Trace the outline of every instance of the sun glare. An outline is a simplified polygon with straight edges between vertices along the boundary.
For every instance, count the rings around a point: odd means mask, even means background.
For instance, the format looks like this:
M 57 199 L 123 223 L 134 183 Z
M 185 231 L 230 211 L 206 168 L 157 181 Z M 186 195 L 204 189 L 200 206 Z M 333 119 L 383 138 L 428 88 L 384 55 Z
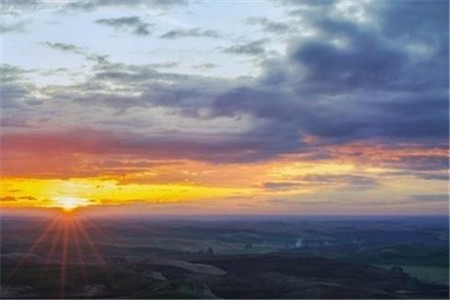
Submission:
M 81 207 L 86 206 L 89 204 L 89 200 L 87 199 L 75 197 L 66 196 L 64 197 L 58 197 L 54 198 L 55 204 L 57 206 L 61 208 L 66 212 L 68 212 L 72 211 L 77 208 Z

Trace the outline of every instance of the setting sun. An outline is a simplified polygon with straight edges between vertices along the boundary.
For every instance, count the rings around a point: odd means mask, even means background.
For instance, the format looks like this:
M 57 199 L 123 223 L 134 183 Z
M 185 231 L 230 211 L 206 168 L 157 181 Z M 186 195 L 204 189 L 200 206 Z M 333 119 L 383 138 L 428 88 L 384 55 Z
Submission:
M 88 199 L 73 197 L 68 196 L 66 197 L 58 197 L 54 199 L 56 206 L 57 206 L 63 209 L 64 211 L 69 212 L 79 207 L 87 206 L 89 204 L 89 200 Z

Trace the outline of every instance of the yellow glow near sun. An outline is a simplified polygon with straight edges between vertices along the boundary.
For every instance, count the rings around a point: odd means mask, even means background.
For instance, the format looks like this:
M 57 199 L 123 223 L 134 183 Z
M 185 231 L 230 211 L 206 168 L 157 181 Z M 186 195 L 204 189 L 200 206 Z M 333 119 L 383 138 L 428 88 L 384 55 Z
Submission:
M 80 207 L 89 205 L 89 200 L 82 198 L 80 198 L 67 196 L 65 197 L 58 197 L 54 198 L 55 205 L 61 208 L 65 211 L 68 212 Z
M 15 197 L 16 201 L 1 201 L 0 204 L 4 207 L 37 207 L 62 208 L 67 207 L 68 210 L 80 207 L 108 205 L 120 205 L 138 202 L 153 203 L 170 203 L 186 201 L 201 201 L 221 197 L 221 198 L 248 195 L 254 194 L 254 189 L 245 187 L 241 188 L 213 186 L 195 185 L 177 183 L 159 184 L 140 184 L 134 183 L 122 184 L 116 180 L 93 178 L 73 178 L 69 180 L 55 179 L 32 179 L 8 178 L 2 182 L 1 189 Z M 19 192 L 10 192 L 19 190 Z

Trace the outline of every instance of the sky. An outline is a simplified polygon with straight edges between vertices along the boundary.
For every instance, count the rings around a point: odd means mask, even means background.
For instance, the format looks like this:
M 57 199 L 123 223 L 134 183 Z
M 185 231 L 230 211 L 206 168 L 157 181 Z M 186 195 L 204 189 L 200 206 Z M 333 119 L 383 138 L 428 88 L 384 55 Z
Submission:
M 312 214 L 448 214 L 449 68 L 449 1 L 337 1 L 268 1 L 88 0 L 84 1 L 2 0 L 2 32 L 1 205 L 4 211 L 67 209 L 80 208 L 102 214 Z

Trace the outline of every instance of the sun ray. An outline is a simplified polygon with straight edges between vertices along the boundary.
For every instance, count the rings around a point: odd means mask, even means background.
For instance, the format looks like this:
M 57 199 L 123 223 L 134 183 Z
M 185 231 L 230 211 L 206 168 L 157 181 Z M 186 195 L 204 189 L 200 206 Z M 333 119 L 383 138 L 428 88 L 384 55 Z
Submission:
M 61 222 L 59 222 L 57 232 L 54 237 L 51 244 L 51 248 L 50 248 L 44 264 L 41 276 L 41 281 L 46 280 L 48 268 L 50 264 L 52 258 L 54 254 L 57 247 L 61 240 L 62 230 Z
M 11 277 L 18 271 L 36 249 L 48 235 L 51 230 L 57 225 L 60 219 L 59 217 L 53 220 L 45 229 L 38 238 L 31 246 L 14 268 L 9 275 L 6 280 L 7 283 Z
M 21 260 L 7 277 L 6 282 L 19 270 L 28 259 L 45 240 L 47 240 L 44 254 L 45 259 L 42 266 L 40 280 L 41 283 L 47 281 L 49 274 L 49 269 L 54 263 L 54 257 L 59 258 L 59 296 L 61 299 L 67 297 L 68 279 L 72 268 L 68 268 L 73 259 L 79 263 L 81 275 L 84 282 L 88 283 L 88 273 L 86 268 L 88 259 L 83 249 L 83 245 L 87 246 L 89 250 L 99 262 L 100 266 L 106 277 L 109 284 L 114 284 L 114 279 L 109 269 L 107 261 L 104 255 L 100 250 L 97 244 L 97 237 L 100 235 L 106 239 L 110 240 L 111 236 L 95 224 L 72 212 L 62 212 L 59 216 L 55 217 L 43 230 L 43 231 L 29 248 Z M 93 236 L 91 230 L 97 234 Z
M 101 264 L 105 264 L 106 263 L 104 258 L 94 243 L 84 227 L 86 225 L 81 221 L 83 220 L 76 220 L 74 224 L 76 225 L 82 236 L 85 240 L 90 248 L 92 249 L 94 254 L 96 257 L 101 263 Z
M 97 233 L 100 235 L 106 240 L 110 242 L 114 240 L 113 239 L 111 235 L 107 233 L 103 230 L 97 225 L 93 222 L 88 219 L 84 218 L 79 219 L 82 220 L 84 224 L 86 224 L 91 228 Z
M 79 233 L 76 226 L 74 222 L 73 221 L 71 225 L 72 233 L 72 239 L 74 243 L 77 257 L 80 264 L 81 272 L 84 281 L 86 284 L 88 279 L 87 276 L 86 267 L 86 263 L 84 260 L 80 244 Z
M 107 267 L 107 265 L 106 261 L 101 253 L 98 249 L 94 242 L 92 240 L 88 233 L 84 228 L 85 224 L 81 219 L 77 219 L 74 224 L 75 224 L 81 233 L 81 234 L 86 241 L 88 245 L 92 250 L 94 254 L 99 261 L 102 267 L 102 269 L 110 282 L 113 283 L 113 278 Z
M 61 299 L 65 298 L 66 278 L 68 250 L 68 220 L 65 220 L 63 224 L 64 227 L 63 236 L 62 251 L 60 275 L 60 297 Z

